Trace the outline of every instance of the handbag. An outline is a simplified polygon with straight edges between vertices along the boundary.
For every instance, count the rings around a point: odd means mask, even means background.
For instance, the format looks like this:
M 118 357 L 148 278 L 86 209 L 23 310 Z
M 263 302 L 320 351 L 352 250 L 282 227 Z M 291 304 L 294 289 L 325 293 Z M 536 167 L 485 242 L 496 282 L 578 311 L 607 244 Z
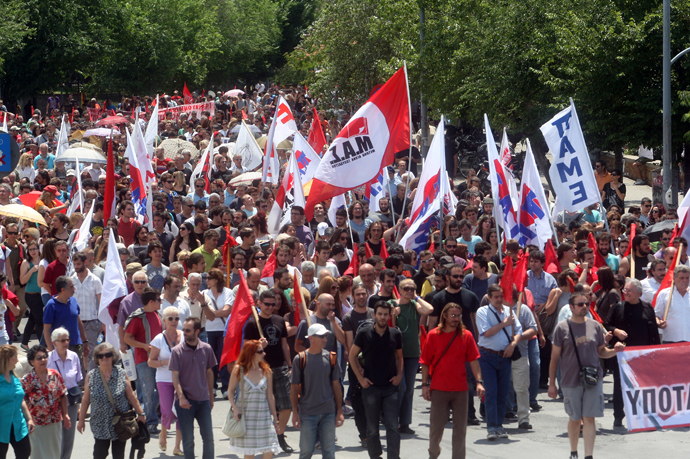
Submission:
M 119 441 L 125 442 L 139 434 L 139 429 L 136 412 L 133 408 L 125 412 L 120 412 L 116 407 L 111 392 L 100 367 L 99 370 L 107 395 L 115 413 L 111 423 L 113 425 Z
M 511 361 L 515 361 L 519 360 L 522 356 L 520 351 L 518 347 L 516 346 L 513 351 L 513 352 L 510 357 Z M 505 333 L 508 340 L 509 344 L 512 343 L 512 340 L 505 329 L 506 328 L 503 328 L 503 332 Z M 495 316 L 499 322 L 500 323 L 500 319 L 498 315 L 490 306 L 489 308 Z M 511 329 L 514 333 L 514 328 L 515 327 L 511 326 Z M 511 315 L 512 313 L 512 308 L 510 311 Z
M 583 367 L 581 363 L 578 350 L 573 331 L 570 324 L 570 319 L 567 319 L 567 322 L 571 338 L 573 342 L 575 353 L 580 371 L 579 371 L 581 383 L 585 388 L 588 386 L 597 386 L 599 381 L 598 369 L 593 367 Z
M 79 404 L 82 400 L 83 394 L 81 390 L 78 386 L 74 386 L 74 387 L 67 389 L 67 395 L 68 405 L 71 406 Z M 64 377 L 56 361 L 56 367 L 58 371 L 63 378 L 64 382 Z
M 233 409 L 231 407 L 227 415 L 222 431 L 228 438 L 236 438 L 244 436 L 246 433 L 246 427 L 245 420 L 240 412 L 238 416 L 239 420 L 235 419 Z M 244 377 L 243 368 L 240 367 L 240 382 L 241 404 L 244 410 Z

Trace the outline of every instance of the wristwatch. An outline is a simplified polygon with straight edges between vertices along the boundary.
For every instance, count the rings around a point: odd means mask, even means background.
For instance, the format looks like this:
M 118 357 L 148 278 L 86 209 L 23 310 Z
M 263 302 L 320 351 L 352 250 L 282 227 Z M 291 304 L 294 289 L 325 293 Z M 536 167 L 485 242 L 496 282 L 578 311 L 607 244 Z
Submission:
M 475 381 L 479 384 L 480 384 L 484 385 L 484 381 L 482 380 L 479 380 Z
M 425 385 L 426 387 L 430 386 L 430 383 L 426 382 L 428 383 L 424 383 L 422 384 L 423 388 Z
M 145 413 L 137 413 L 137 416 L 145 416 Z

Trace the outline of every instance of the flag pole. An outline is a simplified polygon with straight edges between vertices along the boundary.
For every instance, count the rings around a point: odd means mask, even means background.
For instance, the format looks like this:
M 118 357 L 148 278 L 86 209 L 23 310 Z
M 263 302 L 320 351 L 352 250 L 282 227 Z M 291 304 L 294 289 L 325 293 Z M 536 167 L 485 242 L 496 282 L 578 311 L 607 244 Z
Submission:
M 498 252 L 499 260 L 503 260 L 502 254 L 501 243 L 500 234 L 500 230 L 499 219 L 497 218 L 498 210 L 498 206 L 495 202 L 493 209 L 493 211 L 495 222 L 497 234 L 498 246 Z
M 228 249 L 226 269 L 226 287 L 230 289 L 231 279 L 231 258 L 232 248 L 229 243 L 228 245 Z M 230 225 L 228 224 L 226 228 L 227 233 L 225 237 L 230 237 Z
M 258 313 L 257 313 L 255 305 L 252 304 L 251 307 L 253 316 L 254 316 L 259 334 L 261 339 L 265 338 L 264 337 L 261 327 Z
M 664 317 L 663 320 L 666 321 L 668 316 L 670 307 L 672 302 L 672 297 L 674 289 L 674 278 L 672 277 L 671 281 L 671 285 L 669 295 L 667 302 L 666 309 L 664 313 Z M 675 266 L 677 266 L 679 262 L 681 253 L 682 251 L 683 246 L 682 242 L 679 246 L 678 250 L 676 255 Z
M 299 293 L 300 301 L 297 305 L 297 309 L 298 307 L 299 309 L 301 304 L 305 315 L 305 319 L 308 327 L 310 327 L 312 324 L 309 316 L 309 312 L 306 303 L 304 302 L 304 298 L 301 292 L 301 290 Z M 301 285 L 301 279 L 299 275 L 299 271 L 295 271 L 295 274 L 297 277 L 299 285 Z M 294 291 L 292 296 L 296 298 L 295 294 Z M 295 324 L 298 325 L 300 324 Z
M 410 177 L 409 173 L 410 168 L 412 151 L 412 126 L 411 122 L 412 118 L 410 97 L 409 84 L 406 62 L 404 62 L 404 70 L 406 83 L 407 93 L 408 108 L 409 124 L 409 131 L 410 135 L 409 142 L 410 147 L 409 148 L 407 167 L 408 168 L 407 175 L 405 194 L 403 201 L 403 205 L 401 214 L 399 218 L 403 218 L 406 210 L 407 199 L 409 190 Z M 399 240 L 396 236 L 396 241 Z M 396 233 L 400 232 L 398 230 Z

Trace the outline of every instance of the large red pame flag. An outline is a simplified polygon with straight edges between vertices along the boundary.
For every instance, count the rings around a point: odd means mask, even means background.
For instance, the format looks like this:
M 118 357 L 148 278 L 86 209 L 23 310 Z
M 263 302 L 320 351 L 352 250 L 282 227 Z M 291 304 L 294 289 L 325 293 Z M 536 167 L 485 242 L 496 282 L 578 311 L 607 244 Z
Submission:
M 311 220 L 314 205 L 363 185 L 369 187 L 376 179 L 382 167 L 392 163 L 396 152 L 410 149 L 410 112 L 406 68 L 401 68 L 359 109 L 334 140 L 322 160 L 315 174 L 306 207 L 307 221 Z

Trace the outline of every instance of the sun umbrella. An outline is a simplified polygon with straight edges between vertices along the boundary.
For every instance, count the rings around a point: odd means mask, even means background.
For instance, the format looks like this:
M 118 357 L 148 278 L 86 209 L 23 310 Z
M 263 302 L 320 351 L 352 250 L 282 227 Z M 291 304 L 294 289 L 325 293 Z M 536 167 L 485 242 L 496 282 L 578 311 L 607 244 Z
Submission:
M 111 126 L 123 124 L 129 124 L 129 121 L 121 115 L 113 115 L 99 120 L 96 124 L 98 126 Z
M 223 146 L 227 147 L 228 149 L 228 156 L 229 160 L 231 160 L 233 155 L 234 155 L 236 143 L 234 142 L 229 142 L 219 145 L 220 146 L 214 148 L 214 152 L 215 154 L 219 154 L 219 149 Z
M 234 89 L 226 92 L 223 94 L 227 97 L 237 97 L 242 94 L 245 94 L 244 91 L 238 89 Z
M 262 134 L 262 132 L 259 128 L 252 124 L 248 124 L 247 126 L 252 134 Z M 231 133 L 238 133 L 241 127 L 242 127 L 241 123 L 235 126 L 231 131 Z
M 293 145 L 291 141 L 287 140 L 285 140 L 278 144 L 277 147 L 279 149 L 291 149 Z M 257 139 L 257 144 L 263 149 L 265 149 L 267 141 L 267 136 L 263 136 Z
M 103 150 L 96 145 L 93 144 L 88 142 L 75 142 L 70 144 L 69 148 L 76 148 L 81 147 L 91 149 L 100 153 L 103 153 Z
M 175 155 L 183 150 L 187 149 L 191 151 L 192 153 L 191 157 L 194 158 L 198 155 L 199 151 L 194 145 L 193 143 L 184 140 L 178 139 L 166 139 L 157 146 L 164 148 L 166 158 L 174 159 Z
M 55 159 L 57 161 L 74 161 L 77 159 L 82 162 L 97 163 L 106 164 L 107 160 L 105 156 L 97 151 L 89 148 L 80 147 L 74 148 L 70 147 L 61 153 L 60 156 Z
M 0 215 L 13 217 L 48 226 L 40 213 L 27 205 L 17 204 L 11 204 L 0 207 Z M 41 192 L 34 192 L 37 193 Z
M 676 223 L 678 223 L 678 220 L 666 220 L 647 227 L 641 234 L 648 236 L 650 242 L 655 242 L 660 240 L 664 230 L 673 230 Z
M 83 137 L 96 136 L 105 137 L 109 137 L 111 133 L 111 129 L 107 128 L 94 128 L 88 130 L 84 132 Z M 112 134 L 119 135 L 120 133 L 118 129 L 112 129 Z
M 236 177 L 232 179 L 228 184 L 236 186 L 243 185 L 251 185 L 253 181 L 262 179 L 262 172 L 247 172 Z

